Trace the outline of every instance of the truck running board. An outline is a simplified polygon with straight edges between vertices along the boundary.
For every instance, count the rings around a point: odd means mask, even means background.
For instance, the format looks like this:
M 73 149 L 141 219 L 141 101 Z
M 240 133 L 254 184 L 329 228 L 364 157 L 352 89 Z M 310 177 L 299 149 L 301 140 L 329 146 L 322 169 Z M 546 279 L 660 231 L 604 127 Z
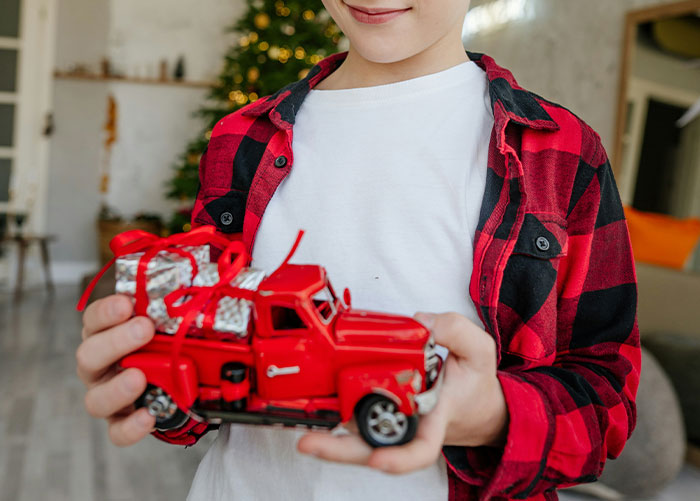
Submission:
M 305 416 L 296 416 L 285 414 L 234 412 L 196 408 L 192 407 L 192 411 L 213 424 L 222 423 L 233 423 L 252 424 L 269 425 L 280 424 L 290 427 L 302 426 L 310 428 L 315 428 L 332 429 L 341 423 L 340 416 L 335 413 L 329 413 L 328 419 Z

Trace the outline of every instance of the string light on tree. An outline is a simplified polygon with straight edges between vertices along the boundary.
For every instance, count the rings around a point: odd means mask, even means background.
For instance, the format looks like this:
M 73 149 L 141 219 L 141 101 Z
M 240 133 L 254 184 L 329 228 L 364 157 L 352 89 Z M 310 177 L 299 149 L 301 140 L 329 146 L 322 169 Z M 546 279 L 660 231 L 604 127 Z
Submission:
M 274 45 L 270 47 L 270 48 L 267 52 L 268 57 L 273 60 L 278 60 L 278 59 L 280 55 L 280 49 L 278 46 Z
M 258 79 L 260 75 L 260 70 L 256 67 L 250 67 L 247 73 L 247 79 L 249 83 L 255 83 Z
M 270 18 L 268 14 L 264 12 L 260 12 L 255 16 L 254 20 L 254 24 L 257 29 L 263 30 L 269 27 L 270 23 Z

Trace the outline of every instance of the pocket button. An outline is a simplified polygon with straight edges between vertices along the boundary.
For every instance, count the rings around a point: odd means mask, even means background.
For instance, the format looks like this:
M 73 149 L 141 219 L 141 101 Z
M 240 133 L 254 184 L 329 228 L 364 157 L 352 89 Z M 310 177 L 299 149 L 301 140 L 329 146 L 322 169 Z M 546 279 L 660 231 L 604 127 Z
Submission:
M 233 217 L 231 213 L 229 212 L 225 212 L 221 214 L 220 219 L 220 220 L 223 225 L 227 226 L 233 223 Z
M 550 248 L 550 244 L 549 240 L 545 237 L 541 236 L 536 239 L 536 246 L 540 251 L 545 252 L 549 250 Z

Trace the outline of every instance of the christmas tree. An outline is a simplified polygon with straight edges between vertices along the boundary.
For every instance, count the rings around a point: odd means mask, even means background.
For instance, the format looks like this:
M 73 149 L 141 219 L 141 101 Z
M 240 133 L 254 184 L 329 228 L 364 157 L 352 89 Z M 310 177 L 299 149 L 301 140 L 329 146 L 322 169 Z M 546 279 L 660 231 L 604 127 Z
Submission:
M 173 217 L 169 225 L 171 232 L 188 231 L 191 211 L 198 184 L 198 168 L 200 157 L 207 144 L 214 126 L 220 119 L 263 96 L 271 94 L 288 84 L 305 77 L 310 68 L 325 57 L 337 51 L 342 35 L 341 31 L 322 7 L 320 0 L 309 1 L 281 0 L 247 0 L 247 11 L 230 30 L 237 34 L 237 41 L 225 56 L 224 66 L 215 84 L 210 90 L 207 103 L 195 113 L 203 119 L 205 125 L 200 135 L 190 142 L 175 167 L 175 177 L 169 181 L 167 197 L 181 201 L 181 207 Z

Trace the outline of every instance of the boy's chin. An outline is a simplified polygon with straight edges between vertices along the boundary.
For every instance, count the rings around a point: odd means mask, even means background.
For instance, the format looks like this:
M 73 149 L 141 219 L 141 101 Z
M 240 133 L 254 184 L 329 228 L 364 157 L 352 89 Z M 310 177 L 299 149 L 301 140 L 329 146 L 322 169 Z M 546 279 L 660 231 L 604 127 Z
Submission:
M 416 50 L 411 50 L 405 46 L 398 47 L 374 45 L 370 45 L 366 44 L 353 45 L 353 49 L 364 59 L 370 62 L 380 64 L 389 64 L 399 62 L 412 57 L 421 52 L 420 48 Z

